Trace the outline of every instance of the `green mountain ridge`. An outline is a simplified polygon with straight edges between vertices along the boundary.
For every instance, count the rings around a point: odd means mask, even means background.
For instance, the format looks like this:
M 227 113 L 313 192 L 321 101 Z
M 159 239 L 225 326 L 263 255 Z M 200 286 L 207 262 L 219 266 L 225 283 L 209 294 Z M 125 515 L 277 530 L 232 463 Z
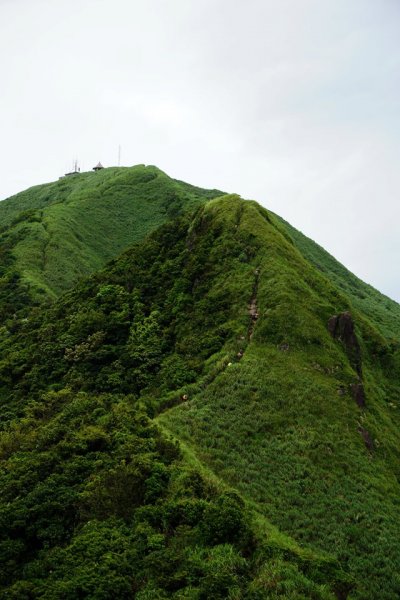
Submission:
M 400 385 L 399 306 L 357 279 L 318 246 L 258 204 L 233 195 L 218 196 L 178 183 L 186 202 L 169 221 L 136 243 L 52 304 L 6 321 L 0 329 L 0 409 L 2 418 L 0 488 L 1 558 L 4 568 L 0 584 L 3 598 L 247 598 L 391 599 L 399 597 L 400 527 L 399 479 Z M 162 179 L 163 196 L 170 182 Z
M 141 239 L 164 222 L 220 193 L 201 189 L 173 180 L 154 166 L 138 165 L 130 168 L 108 168 L 95 173 L 81 173 L 75 176 L 63 178 L 53 183 L 31 188 L 0 203 L 0 255 L 8 257 L 8 267 L 0 282 L 0 294 L 9 295 L 9 303 L 14 304 L 15 296 L 9 282 L 14 283 L 17 277 L 20 282 L 19 296 L 23 290 L 27 304 L 52 300 L 71 287 L 81 278 L 101 268 L 105 263 L 131 244 Z

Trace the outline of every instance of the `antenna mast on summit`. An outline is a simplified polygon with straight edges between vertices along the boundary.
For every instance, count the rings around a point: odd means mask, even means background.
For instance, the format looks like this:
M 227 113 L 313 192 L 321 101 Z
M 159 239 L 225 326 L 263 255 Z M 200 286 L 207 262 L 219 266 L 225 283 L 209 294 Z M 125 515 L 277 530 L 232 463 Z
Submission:
M 121 145 L 119 145 L 118 150 L 118 167 L 120 167 L 121 159 Z

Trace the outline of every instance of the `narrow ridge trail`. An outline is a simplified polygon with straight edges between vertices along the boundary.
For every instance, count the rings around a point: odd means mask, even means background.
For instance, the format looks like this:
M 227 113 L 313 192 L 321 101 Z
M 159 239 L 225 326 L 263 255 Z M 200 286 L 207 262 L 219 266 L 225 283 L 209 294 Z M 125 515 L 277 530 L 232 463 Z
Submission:
M 212 372 L 206 375 L 194 385 L 199 390 L 203 391 L 214 382 L 216 378 L 235 362 L 239 362 L 243 357 L 248 346 L 253 336 L 256 323 L 259 318 L 257 299 L 258 290 L 260 275 L 260 269 L 258 266 L 254 271 L 254 281 L 250 301 L 248 305 L 248 313 L 250 318 L 247 333 L 247 338 L 243 335 L 239 340 L 244 342 L 243 347 L 240 347 L 235 356 L 230 358 L 226 357 L 222 365 L 221 365 Z M 172 408 L 190 400 L 190 394 L 185 392 L 179 395 L 175 395 L 160 404 L 156 412 L 157 415 L 161 414 Z M 188 393 L 190 390 L 190 386 L 188 386 Z
M 253 288 L 253 291 L 249 306 L 250 323 L 249 325 L 247 337 L 250 342 L 254 332 L 255 324 L 259 317 L 257 302 L 258 289 L 260 273 L 260 269 L 256 268 L 254 273 L 255 277 Z

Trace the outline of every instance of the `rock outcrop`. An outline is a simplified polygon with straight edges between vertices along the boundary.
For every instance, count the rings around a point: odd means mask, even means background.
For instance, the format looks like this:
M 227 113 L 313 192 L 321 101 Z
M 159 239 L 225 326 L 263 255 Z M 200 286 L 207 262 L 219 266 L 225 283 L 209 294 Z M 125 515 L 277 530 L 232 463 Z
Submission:
M 352 367 L 357 373 L 358 377 L 357 381 L 350 385 L 350 390 L 353 397 L 359 408 L 365 408 L 366 404 L 366 400 L 364 386 L 362 380 L 362 372 L 361 349 L 355 332 L 354 321 L 349 311 L 330 317 L 328 324 L 328 328 L 333 338 L 341 342 L 344 347 L 350 363 Z
M 361 360 L 361 352 L 359 343 L 355 331 L 354 322 L 350 312 L 345 312 L 333 316 L 329 319 L 328 328 L 332 336 L 339 341 L 343 343 L 347 355 L 352 366 L 361 378 L 362 375 Z

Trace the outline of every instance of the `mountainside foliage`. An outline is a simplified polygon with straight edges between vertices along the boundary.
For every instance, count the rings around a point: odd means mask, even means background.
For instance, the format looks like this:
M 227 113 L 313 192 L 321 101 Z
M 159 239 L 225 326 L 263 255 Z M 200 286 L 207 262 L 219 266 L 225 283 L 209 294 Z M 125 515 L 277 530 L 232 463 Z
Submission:
M 48 184 L 31 188 L 9 199 L 0 202 L 0 258 L 7 254 L 7 262 L 2 264 L 0 275 L 0 319 L 10 315 L 24 307 L 53 300 L 82 278 L 103 267 L 105 263 L 133 243 L 143 238 L 150 232 L 166 221 L 218 194 L 215 190 L 208 191 L 173 180 L 155 167 L 139 165 L 131 168 L 108 168 L 95 173 L 83 173 Z
M 374 317 L 373 304 L 386 302 L 372 288 L 363 292 L 369 298 L 367 311 L 346 288 L 350 280 L 344 267 L 340 286 L 329 270 L 322 248 L 310 259 L 312 244 L 268 211 L 233 194 L 206 201 L 212 194 L 178 183 L 190 211 L 180 209 L 174 218 L 137 243 L 47 307 L 36 306 L 0 323 L 0 524 L 1 598 L 99 598 L 260 599 L 264 598 L 388 600 L 400 596 L 400 501 L 399 477 L 400 387 L 399 306 L 394 303 Z M 4 249 L 4 273 L 12 273 L 15 246 Z M 390 311 L 395 317 L 390 330 Z

